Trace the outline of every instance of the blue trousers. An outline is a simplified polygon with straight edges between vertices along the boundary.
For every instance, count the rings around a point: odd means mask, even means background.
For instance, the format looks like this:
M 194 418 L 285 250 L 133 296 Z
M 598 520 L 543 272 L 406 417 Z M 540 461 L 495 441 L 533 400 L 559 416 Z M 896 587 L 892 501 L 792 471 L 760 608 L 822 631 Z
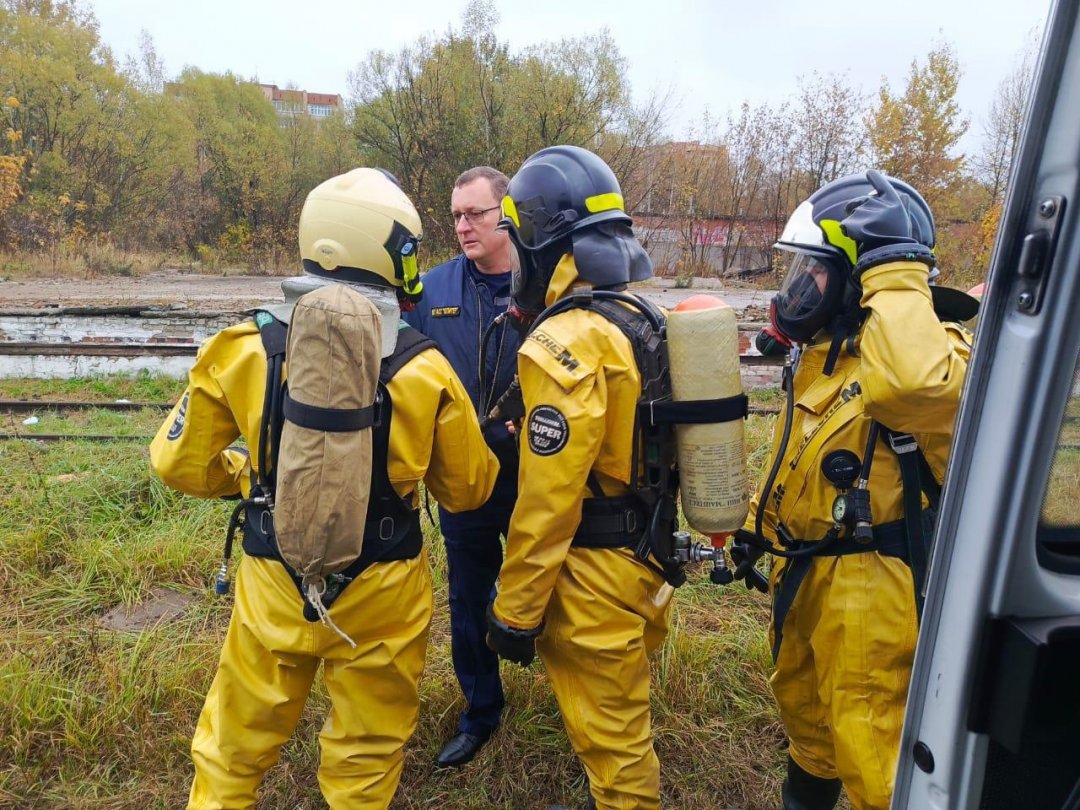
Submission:
M 449 527 L 443 530 L 447 555 L 452 658 L 457 679 L 467 704 L 459 720 L 459 731 L 484 736 L 489 734 L 498 726 L 505 701 L 499 673 L 498 657 L 486 644 L 487 621 L 486 617 L 487 607 L 494 596 L 495 583 L 502 563 L 503 551 L 499 535 L 506 533 L 508 526 L 497 518 L 486 525 L 458 530 Z M 444 523 L 443 512 L 440 508 L 440 520 Z M 508 525 L 509 512 L 505 516 Z

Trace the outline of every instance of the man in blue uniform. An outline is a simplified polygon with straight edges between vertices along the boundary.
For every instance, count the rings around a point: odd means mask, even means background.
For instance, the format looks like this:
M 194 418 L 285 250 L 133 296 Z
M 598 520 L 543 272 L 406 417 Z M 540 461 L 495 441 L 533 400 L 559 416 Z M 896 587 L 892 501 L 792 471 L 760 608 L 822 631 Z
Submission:
M 404 318 L 413 326 L 435 339 L 466 387 L 480 416 L 486 415 L 513 379 L 520 337 L 507 320 L 491 324 L 509 305 L 513 248 L 505 232 L 496 229 L 501 201 L 509 179 L 494 168 L 482 166 L 467 170 L 456 179 L 451 198 L 451 211 L 462 254 L 424 274 L 424 300 Z M 485 645 L 487 608 L 502 561 L 501 536 L 507 533 L 516 495 L 518 463 L 515 442 L 500 419 L 485 430 L 485 438 L 502 465 L 494 492 L 486 505 L 475 511 L 451 514 L 439 508 L 440 525 L 447 551 L 451 629 L 451 648 L 455 672 L 468 706 L 459 719 L 458 733 L 447 742 L 435 761 L 442 767 L 457 767 L 471 761 L 498 725 L 504 702 L 497 655 Z

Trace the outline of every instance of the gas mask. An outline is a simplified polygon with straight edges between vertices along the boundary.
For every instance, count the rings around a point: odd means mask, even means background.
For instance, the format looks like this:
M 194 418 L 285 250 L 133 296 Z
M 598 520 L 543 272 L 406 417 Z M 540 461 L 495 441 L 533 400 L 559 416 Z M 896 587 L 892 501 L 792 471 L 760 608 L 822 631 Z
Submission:
M 777 331 L 791 342 L 807 343 L 820 331 L 828 326 L 835 316 L 843 310 L 857 289 L 849 281 L 850 273 L 845 271 L 838 260 L 803 252 L 791 252 L 791 262 L 783 283 L 770 308 L 770 316 Z
M 544 309 L 547 289 L 556 266 L 563 255 L 571 250 L 569 239 L 561 239 L 538 250 L 528 250 L 522 245 L 515 229 L 508 227 L 508 232 L 515 249 L 516 261 L 512 270 L 511 283 L 512 313 L 517 320 L 528 322 Z

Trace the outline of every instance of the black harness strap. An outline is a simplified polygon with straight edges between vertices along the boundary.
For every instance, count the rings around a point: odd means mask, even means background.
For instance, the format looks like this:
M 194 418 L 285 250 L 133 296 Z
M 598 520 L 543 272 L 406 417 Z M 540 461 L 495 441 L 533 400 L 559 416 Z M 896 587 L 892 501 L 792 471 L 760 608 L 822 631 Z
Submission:
M 278 393 L 284 384 L 283 371 L 287 342 L 287 325 L 264 311 L 256 311 L 254 319 L 259 329 L 267 361 L 267 373 L 259 440 L 258 462 L 259 484 L 268 492 L 273 491 L 276 475 L 276 456 L 284 421 L 281 403 Z
M 327 408 L 305 404 L 296 400 L 286 391 L 284 395 L 283 413 L 286 420 L 305 428 L 326 432 L 352 432 L 373 426 L 375 420 L 376 404 L 360 408 L 346 409 Z
M 257 313 L 256 319 L 268 358 L 267 396 L 264 402 L 259 458 L 260 474 L 253 484 L 251 496 L 236 507 L 230 523 L 226 546 L 226 562 L 231 554 L 232 539 L 237 528 L 242 528 L 242 547 L 248 556 L 275 559 L 286 568 L 303 597 L 302 580 L 281 557 L 274 532 L 272 513 L 274 478 L 282 426 L 285 418 L 312 429 L 333 431 L 360 429 L 340 425 L 362 421 L 360 427 L 373 426 L 371 484 L 368 513 L 363 529 L 363 543 L 360 556 L 342 571 L 327 577 L 327 589 L 321 600 L 327 610 L 348 584 L 373 563 L 416 558 L 422 550 L 423 538 L 419 512 L 393 488 L 388 475 L 389 438 L 392 419 L 392 400 L 387 386 L 396 373 L 410 360 L 423 351 L 436 346 L 436 342 L 411 327 L 400 328 L 394 352 L 381 363 L 376 400 L 372 406 L 359 409 L 325 409 L 302 405 L 288 397 L 287 383 L 281 381 L 281 371 L 286 345 L 287 326 L 276 319 L 259 318 Z M 305 601 L 304 616 L 310 621 L 318 621 L 313 607 Z
M 811 568 L 814 559 L 821 557 L 844 556 L 861 553 L 876 552 L 884 556 L 895 557 L 907 560 L 907 541 L 904 518 L 874 527 L 872 541 L 861 542 L 852 536 L 839 538 L 831 537 L 818 543 L 827 544 L 819 554 L 810 554 L 791 558 L 782 573 L 773 596 L 773 635 L 772 656 L 775 664 L 781 646 L 784 622 L 802 583 Z M 815 542 L 796 541 L 790 550 L 807 549 L 813 547 Z
M 925 531 L 921 518 L 922 512 L 923 476 L 920 469 L 929 467 L 913 436 L 885 429 L 885 434 L 889 445 L 898 458 L 902 483 L 905 533 L 907 549 L 907 560 L 912 571 L 917 617 L 921 621 L 924 600 L 923 591 L 926 581 L 932 532 Z M 930 498 L 932 507 L 936 511 L 936 498 Z M 936 483 L 931 474 L 930 481 Z
M 748 416 L 748 398 L 744 393 L 732 397 L 708 400 L 666 401 L 654 401 L 649 403 L 649 416 L 652 424 L 705 424 L 729 422 L 744 419 Z
M 894 432 L 881 425 L 881 432 L 890 447 L 897 456 L 901 474 L 903 515 L 901 519 L 873 527 L 871 540 L 863 542 L 854 537 L 837 537 L 831 532 L 821 543 L 821 552 L 792 558 L 784 570 L 773 597 L 773 623 L 774 639 L 772 654 L 775 663 L 779 652 L 784 622 L 815 557 L 837 556 L 874 551 L 884 556 L 900 558 L 911 568 L 917 616 L 921 622 L 924 597 L 922 592 L 926 581 L 931 541 L 941 490 L 925 457 L 912 434 Z M 795 541 L 789 550 L 809 549 L 815 547 L 815 542 Z M 930 505 L 927 510 L 922 510 L 922 496 L 925 492 Z
M 587 498 L 583 501 L 581 521 L 572 542 L 575 547 L 588 548 L 636 548 L 646 528 L 647 517 L 640 500 L 632 495 Z
M 640 562 L 660 573 L 675 588 L 685 582 L 685 573 L 674 554 L 672 535 L 677 525 L 676 495 L 678 483 L 674 437 L 671 424 L 651 420 L 657 403 L 670 402 L 671 388 L 666 338 L 653 324 L 664 324 L 664 315 L 649 302 L 639 301 L 648 313 L 608 300 L 586 298 L 575 305 L 601 314 L 624 334 L 631 346 L 641 379 L 641 396 L 635 414 L 632 462 L 631 496 L 638 504 L 634 520 L 626 519 L 625 496 L 594 496 L 583 503 L 583 520 L 573 541 L 575 545 L 590 548 L 632 547 Z M 615 524 L 611 518 L 622 514 L 625 524 L 622 531 L 605 531 Z M 590 530 L 596 530 L 596 537 L 590 537 Z

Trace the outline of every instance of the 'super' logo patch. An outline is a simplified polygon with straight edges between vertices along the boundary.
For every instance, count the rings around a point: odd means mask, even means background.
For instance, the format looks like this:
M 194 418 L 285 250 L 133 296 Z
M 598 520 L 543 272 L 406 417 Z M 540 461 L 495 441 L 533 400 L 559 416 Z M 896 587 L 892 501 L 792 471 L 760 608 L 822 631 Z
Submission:
M 189 395 L 185 392 L 175 419 L 167 435 L 167 440 L 174 441 L 180 437 L 184 428 L 186 420 L 186 413 Z
M 527 427 L 529 449 L 534 453 L 543 456 L 553 455 L 561 451 L 567 445 L 569 434 L 569 427 L 565 416 L 556 408 L 552 406 L 542 405 L 534 408 L 529 416 Z

